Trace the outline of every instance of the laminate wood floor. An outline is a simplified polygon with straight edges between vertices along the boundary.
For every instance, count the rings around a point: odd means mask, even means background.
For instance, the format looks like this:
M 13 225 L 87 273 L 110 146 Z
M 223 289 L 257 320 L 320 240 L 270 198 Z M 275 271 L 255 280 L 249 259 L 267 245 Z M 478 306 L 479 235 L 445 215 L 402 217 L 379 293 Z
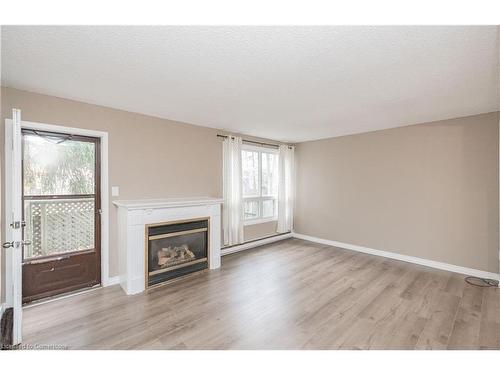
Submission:
M 500 289 L 474 287 L 465 283 L 462 275 L 294 239 L 290 239 L 244 252 L 223 257 L 221 269 L 199 274 L 135 296 L 126 296 L 118 285 L 24 309 L 24 344 L 61 345 L 73 349 L 496 349 L 500 348 Z

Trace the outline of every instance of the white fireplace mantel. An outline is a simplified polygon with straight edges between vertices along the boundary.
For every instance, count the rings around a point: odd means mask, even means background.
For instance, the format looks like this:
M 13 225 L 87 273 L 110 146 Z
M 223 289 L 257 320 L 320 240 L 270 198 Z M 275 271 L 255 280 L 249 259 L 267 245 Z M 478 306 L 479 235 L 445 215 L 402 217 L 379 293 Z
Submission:
M 153 199 L 137 200 L 121 200 L 113 201 L 114 205 L 118 207 L 118 235 L 119 269 L 120 284 L 127 294 L 135 294 L 145 291 L 145 225 L 150 224 L 209 217 L 210 221 L 210 248 L 209 261 L 210 269 L 216 269 L 220 267 L 221 249 L 221 207 L 222 199 L 209 197 L 190 197 L 186 198 Z

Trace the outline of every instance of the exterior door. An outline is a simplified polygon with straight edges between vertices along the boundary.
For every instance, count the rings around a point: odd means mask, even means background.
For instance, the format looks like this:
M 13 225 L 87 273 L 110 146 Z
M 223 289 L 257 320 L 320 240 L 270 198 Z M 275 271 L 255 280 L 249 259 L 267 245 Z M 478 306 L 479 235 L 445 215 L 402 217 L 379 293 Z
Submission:
M 40 299 L 100 284 L 101 280 L 100 251 L 100 207 L 100 140 L 96 138 L 26 129 L 22 129 L 22 170 L 24 237 L 30 240 L 31 246 L 24 246 L 22 269 L 22 302 L 27 303 Z
M 5 172 L 6 177 L 5 192 L 5 236 L 6 242 L 2 246 L 5 251 L 6 267 L 6 307 L 13 310 L 12 329 L 12 335 L 6 339 L 13 345 L 21 344 L 22 334 L 22 304 L 21 281 L 22 250 L 25 244 L 30 243 L 23 241 L 22 233 L 22 206 L 21 202 L 22 192 L 21 161 L 21 111 L 17 109 L 13 109 L 12 120 L 7 119 L 5 125 Z

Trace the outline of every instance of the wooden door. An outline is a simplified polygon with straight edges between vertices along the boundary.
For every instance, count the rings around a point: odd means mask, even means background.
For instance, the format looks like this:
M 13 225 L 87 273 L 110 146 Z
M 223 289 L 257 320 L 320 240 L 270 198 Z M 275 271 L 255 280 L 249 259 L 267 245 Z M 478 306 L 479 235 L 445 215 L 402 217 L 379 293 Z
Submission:
M 23 188 L 24 238 L 31 241 L 31 245 L 24 248 L 22 276 L 23 284 L 23 304 L 36 300 L 93 286 L 101 283 L 100 246 L 100 208 L 100 140 L 96 138 L 23 129 Z

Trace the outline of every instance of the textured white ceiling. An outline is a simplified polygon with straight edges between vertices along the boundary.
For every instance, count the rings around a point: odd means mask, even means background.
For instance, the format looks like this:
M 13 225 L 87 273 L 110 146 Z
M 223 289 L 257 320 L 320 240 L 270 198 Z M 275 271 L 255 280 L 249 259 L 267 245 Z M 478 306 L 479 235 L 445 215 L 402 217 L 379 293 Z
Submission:
M 344 135 L 498 110 L 498 51 L 496 26 L 464 26 L 282 27 L 246 27 L 86 26 L 2 26 L 2 73 L 3 85 L 185 122 L 284 141 L 299 141 Z

